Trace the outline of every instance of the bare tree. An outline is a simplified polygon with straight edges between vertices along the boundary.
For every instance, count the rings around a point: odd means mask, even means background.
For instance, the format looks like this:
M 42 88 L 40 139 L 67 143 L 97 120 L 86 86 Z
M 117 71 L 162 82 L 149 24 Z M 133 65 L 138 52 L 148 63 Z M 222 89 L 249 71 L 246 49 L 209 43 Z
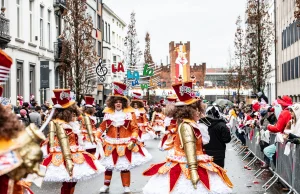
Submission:
M 271 53 L 272 44 L 274 44 L 274 26 L 272 22 L 268 13 L 269 5 L 268 7 L 268 2 L 261 0 L 248 0 L 246 12 L 247 16 L 246 25 L 247 23 L 246 32 L 246 39 L 245 50 L 246 48 L 245 57 L 245 66 L 244 70 L 246 74 L 246 79 L 254 91 L 255 92 L 263 91 L 267 80 L 268 76 L 272 69 L 271 65 L 269 62 L 269 57 Z
M 237 88 L 237 101 L 240 102 L 240 91 L 243 84 L 244 86 L 245 81 L 244 71 L 243 72 L 244 66 L 244 54 L 245 50 L 244 39 L 244 32 L 241 26 L 242 22 L 241 18 L 242 17 L 238 16 L 236 23 L 237 28 L 235 34 L 235 38 L 234 42 L 235 50 L 234 55 L 235 53 L 235 64 L 229 70 L 231 74 L 235 72 L 238 74 L 233 76 L 232 76 L 230 81 L 230 85 L 235 88 Z
M 61 58 L 64 59 L 61 65 L 63 66 L 62 70 L 65 75 L 66 79 L 66 84 L 74 90 L 76 95 L 76 99 L 80 101 L 80 95 L 83 94 L 88 93 L 92 91 L 92 86 L 90 83 L 91 79 L 90 76 L 92 73 L 91 71 L 95 65 L 96 61 L 96 55 L 93 40 L 92 34 L 93 28 L 93 23 L 92 18 L 87 12 L 87 6 L 85 0 L 68 0 L 66 6 L 68 11 L 64 18 L 64 28 L 63 33 L 61 37 L 63 45 Z
M 133 11 L 131 14 L 131 18 L 130 23 L 128 26 L 127 36 L 125 38 L 124 45 L 127 47 L 125 56 L 125 60 L 128 66 L 128 67 L 132 67 L 136 65 L 139 62 L 142 55 L 142 53 L 138 45 L 139 42 L 137 38 L 136 26 L 135 25 L 136 22 L 135 18 L 135 14 Z

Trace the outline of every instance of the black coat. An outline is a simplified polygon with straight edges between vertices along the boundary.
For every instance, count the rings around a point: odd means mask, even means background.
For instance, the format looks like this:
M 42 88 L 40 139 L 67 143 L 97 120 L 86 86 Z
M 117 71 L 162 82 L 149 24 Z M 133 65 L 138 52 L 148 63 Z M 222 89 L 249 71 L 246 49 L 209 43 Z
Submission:
M 204 146 L 206 154 L 213 156 L 215 160 L 225 159 L 226 143 L 230 143 L 231 139 L 230 129 L 226 126 L 226 122 L 222 119 L 214 119 L 209 117 L 205 117 L 207 118 L 205 119 L 200 120 L 200 122 L 205 121 L 203 122 L 207 123 L 206 119 L 212 124 L 208 127 L 208 131 L 210 136 L 210 142 Z

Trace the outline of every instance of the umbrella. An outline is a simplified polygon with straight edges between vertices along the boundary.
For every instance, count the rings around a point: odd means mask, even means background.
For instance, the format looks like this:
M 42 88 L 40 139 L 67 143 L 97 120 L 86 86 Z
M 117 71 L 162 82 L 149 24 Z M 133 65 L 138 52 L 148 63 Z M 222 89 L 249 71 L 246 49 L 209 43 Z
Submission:
M 228 105 L 232 106 L 233 104 L 230 100 L 224 99 L 217 99 L 213 104 L 217 105 L 221 107 L 223 107 L 227 105 Z

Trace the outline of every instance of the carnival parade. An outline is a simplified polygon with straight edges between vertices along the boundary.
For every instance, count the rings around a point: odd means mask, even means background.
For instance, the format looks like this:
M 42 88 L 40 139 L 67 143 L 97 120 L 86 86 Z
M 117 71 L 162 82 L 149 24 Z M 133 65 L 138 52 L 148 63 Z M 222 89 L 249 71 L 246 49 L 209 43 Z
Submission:
M 0 25 L 0 194 L 197 194 L 300 194 L 300 25 L 300 0 L 291 1 L 235 0 L 218 2 L 190 0 L 185 1 L 105 0 L 18 0 L 14 1 L 2 0 L 1 4 Z

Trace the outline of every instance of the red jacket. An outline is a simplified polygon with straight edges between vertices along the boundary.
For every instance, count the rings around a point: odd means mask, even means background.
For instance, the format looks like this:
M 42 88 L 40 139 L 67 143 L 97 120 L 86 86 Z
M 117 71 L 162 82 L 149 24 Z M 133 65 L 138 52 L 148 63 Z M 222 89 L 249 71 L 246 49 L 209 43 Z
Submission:
M 290 110 L 283 110 L 280 114 L 278 118 L 278 120 L 276 124 L 277 125 L 268 125 L 268 130 L 274 133 L 281 132 L 282 134 L 287 124 L 291 119 L 291 115 L 289 111 Z

